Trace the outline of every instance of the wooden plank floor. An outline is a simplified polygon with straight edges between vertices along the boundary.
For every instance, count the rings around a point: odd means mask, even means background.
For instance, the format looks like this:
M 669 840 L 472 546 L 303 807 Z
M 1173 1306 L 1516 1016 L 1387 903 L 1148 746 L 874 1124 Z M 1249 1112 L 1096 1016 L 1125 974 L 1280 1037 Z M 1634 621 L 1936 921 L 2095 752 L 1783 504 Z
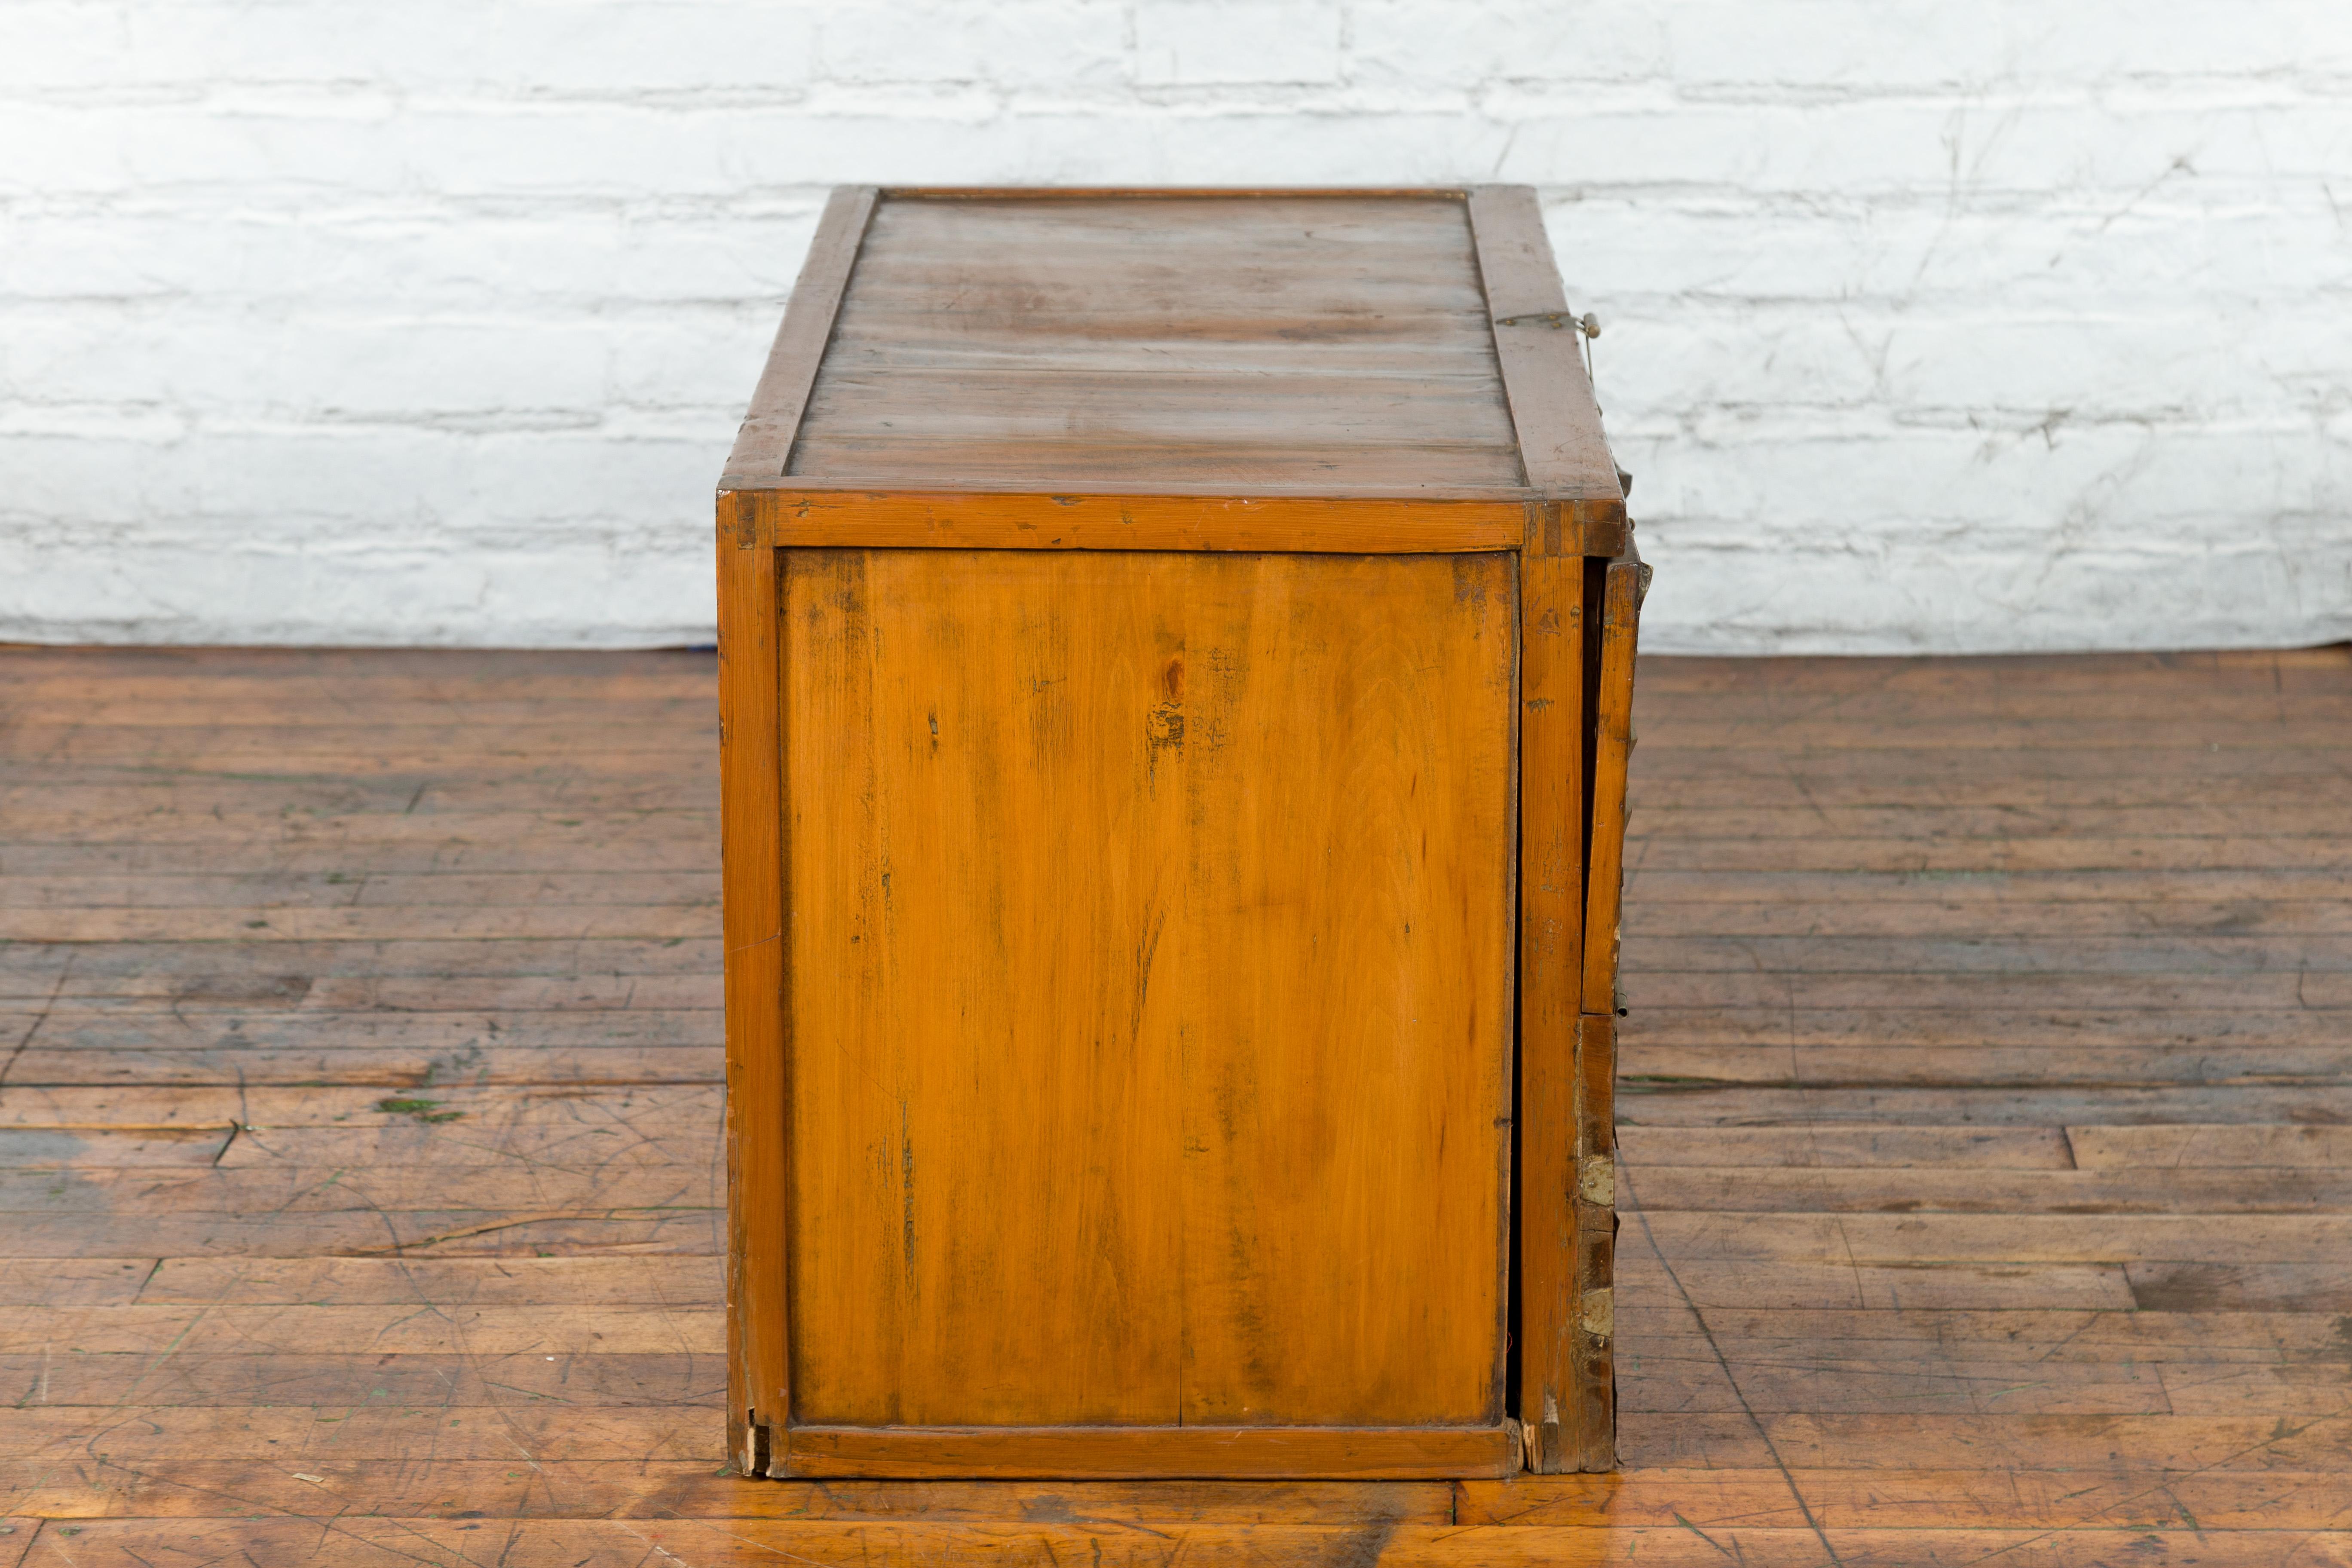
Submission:
M 1946 1565 L 2352 1564 L 2352 661 L 2342 647 L 2298 654 L 1960 660 L 1648 661 L 1642 671 L 1628 921 L 1620 1265 L 1622 1473 L 1511 1484 L 791 1486 L 728 1475 L 721 1436 L 713 668 L 702 655 L 0 651 L 0 1567 L 475 1563 L 526 1568 L 733 1563 Z

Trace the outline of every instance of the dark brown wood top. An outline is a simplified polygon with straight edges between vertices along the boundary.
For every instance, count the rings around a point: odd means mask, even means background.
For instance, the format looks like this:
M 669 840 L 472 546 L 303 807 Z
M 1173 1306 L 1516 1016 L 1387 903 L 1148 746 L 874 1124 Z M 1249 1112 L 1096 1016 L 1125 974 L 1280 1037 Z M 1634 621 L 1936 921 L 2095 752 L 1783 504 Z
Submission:
M 1622 497 L 1582 368 L 1533 194 L 1524 186 L 1463 192 L 838 192 L 832 200 L 722 484 L 728 489 L 939 491 L 1575 502 L 1605 519 L 1622 515 Z

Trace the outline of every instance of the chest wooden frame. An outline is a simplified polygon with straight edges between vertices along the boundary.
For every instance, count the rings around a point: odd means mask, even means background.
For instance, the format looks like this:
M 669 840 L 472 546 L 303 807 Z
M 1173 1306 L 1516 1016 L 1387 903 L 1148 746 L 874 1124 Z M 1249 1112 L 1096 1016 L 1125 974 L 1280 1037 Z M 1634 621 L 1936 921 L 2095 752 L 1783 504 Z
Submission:
M 730 1441 L 744 1473 L 774 1476 L 1414 1478 L 1609 1468 L 1613 1463 L 1612 1093 L 1618 912 L 1633 665 L 1643 575 L 1533 195 L 1522 186 L 1395 195 L 1458 199 L 1465 207 L 1525 483 L 1402 496 L 1331 486 L 1231 489 L 1173 483 L 1077 495 L 929 481 L 902 488 L 813 479 L 785 470 L 877 200 L 1184 196 L 1184 192 L 887 192 L 859 186 L 833 195 L 717 497 L 730 1217 Z M 1515 554 L 1517 591 L 1516 1104 L 1507 1215 L 1509 1373 L 1495 1420 L 1475 1426 L 873 1426 L 803 1424 L 793 1419 L 786 1269 L 787 844 L 778 607 L 784 552 L 844 548 Z

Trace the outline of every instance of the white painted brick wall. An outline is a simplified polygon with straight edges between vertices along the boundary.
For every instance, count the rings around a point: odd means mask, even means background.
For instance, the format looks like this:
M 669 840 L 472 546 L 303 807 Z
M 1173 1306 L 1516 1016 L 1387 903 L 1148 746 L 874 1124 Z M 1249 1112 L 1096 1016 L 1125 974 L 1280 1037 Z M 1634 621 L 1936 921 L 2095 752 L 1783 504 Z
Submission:
M 1500 178 L 1542 186 L 1572 301 L 1603 316 L 1599 383 L 1659 582 L 1646 625 L 1651 647 L 1766 651 L 2286 645 L 2352 637 L 2352 8 L 2339 0 L 1683 0 L 1679 3 L 1392 0 L 1008 0 L 1008 4 L 767 4 L 746 0 L 0 0 L 0 639 L 608 645 L 709 638 L 708 496 L 826 187 L 835 182 L 1442 183 Z

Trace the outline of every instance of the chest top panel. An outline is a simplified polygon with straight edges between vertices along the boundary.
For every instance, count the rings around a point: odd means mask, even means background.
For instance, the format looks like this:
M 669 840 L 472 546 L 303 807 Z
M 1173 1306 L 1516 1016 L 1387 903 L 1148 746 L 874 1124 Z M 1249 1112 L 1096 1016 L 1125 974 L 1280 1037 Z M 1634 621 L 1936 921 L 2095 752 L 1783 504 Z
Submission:
M 1131 483 L 1411 489 L 1519 487 L 1525 483 L 1465 200 L 1432 196 L 887 197 L 874 206 L 785 468 L 792 477 L 892 484 L 939 481 L 1082 489 Z

